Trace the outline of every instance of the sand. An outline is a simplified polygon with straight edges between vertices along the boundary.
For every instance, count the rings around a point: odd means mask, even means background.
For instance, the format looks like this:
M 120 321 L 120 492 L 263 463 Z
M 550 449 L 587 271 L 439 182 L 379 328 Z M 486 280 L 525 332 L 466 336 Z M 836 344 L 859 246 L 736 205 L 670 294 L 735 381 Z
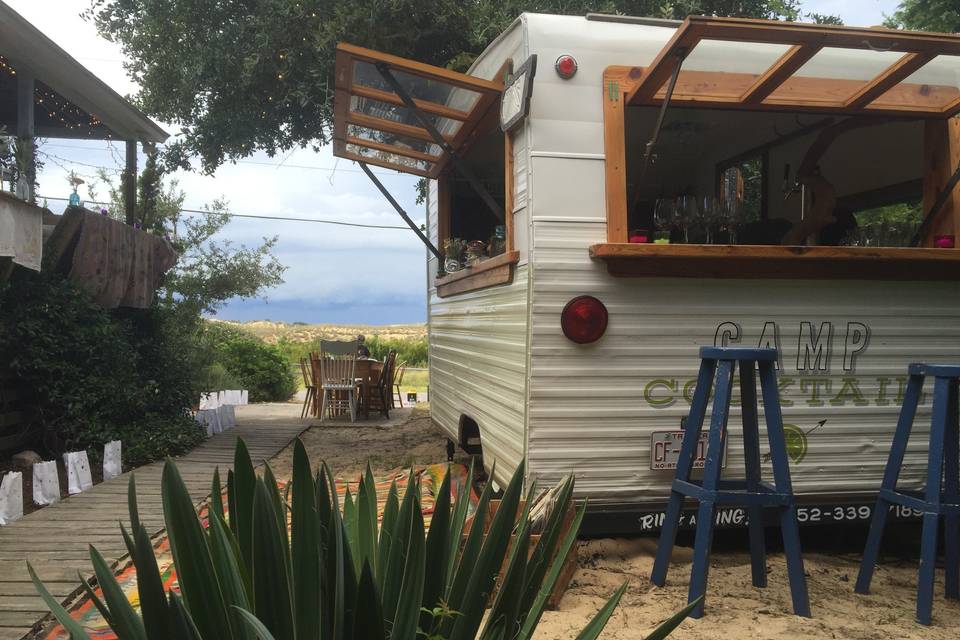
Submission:
M 671 635 L 671 639 L 768 638 L 860 639 L 893 638 L 935 640 L 960 638 L 960 602 L 943 600 L 943 572 L 938 570 L 933 625 L 927 628 L 914 622 L 917 567 L 915 560 L 885 559 L 875 574 L 871 596 L 859 596 L 853 590 L 859 559 L 856 541 L 841 552 L 832 552 L 831 531 L 803 529 L 804 555 L 813 619 L 793 616 L 783 554 L 773 553 L 768 556 L 768 588 L 753 588 L 745 541 L 715 545 L 709 577 L 706 616 L 699 620 L 688 619 Z M 627 580 L 630 586 L 601 637 L 610 640 L 640 640 L 660 623 L 685 605 L 692 551 L 680 546 L 675 551 L 666 586 L 660 589 L 649 582 L 657 537 L 629 539 L 600 539 L 581 542 L 578 549 L 579 567 L 557 611 L 546 612 L 535 635 L 536 640 L 574 639 L 614 590 Z M 315 464 L 324 458 L 341 478 L 361 471 L 369 458 L 375 473 L 406 465 L 445 461 L 445 437 L 433 426 L 423 405 L 400 424 L 381 426 L 361 423 L 349 426 L 316 426 L 305 433 L 302 438 Z M 289 479 L 292 448 L 288 448 L 270 461 L 279 479 Z M 737 538 L 738 532 L 727 532 L 726 537 Z

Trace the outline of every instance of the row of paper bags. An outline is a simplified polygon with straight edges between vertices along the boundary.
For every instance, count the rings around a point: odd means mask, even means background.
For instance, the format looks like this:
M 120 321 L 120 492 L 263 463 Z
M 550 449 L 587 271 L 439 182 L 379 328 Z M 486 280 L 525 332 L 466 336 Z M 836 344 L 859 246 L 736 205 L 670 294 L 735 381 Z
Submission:
M 197 421 L 205 427 L 208 437 L 236 426 L 235 406 L 248 404 L 248 390 L 225 390 L 223 391 L 206 393 L 201 395 L 199 409 L 196 414 Z
M 38 505 L 48 505 L 60 501 L 60 482 L 56 461 L 44 461 L 33 465 L 33 501 Z M 23 485 L 21 472 L 10 472 L 4 476 L 0 486 L 0 525 L 10 524 L 23 516 Z M 86 451 L 63 453 L 68 482 L 68 491 L 71 496 L 93 487 L 91 469 Z M 103 479 L 107 480 L 118 476 L 122 472 L 121 449 L 121 441 L 111 441 L 104 446 L 103 467 Z

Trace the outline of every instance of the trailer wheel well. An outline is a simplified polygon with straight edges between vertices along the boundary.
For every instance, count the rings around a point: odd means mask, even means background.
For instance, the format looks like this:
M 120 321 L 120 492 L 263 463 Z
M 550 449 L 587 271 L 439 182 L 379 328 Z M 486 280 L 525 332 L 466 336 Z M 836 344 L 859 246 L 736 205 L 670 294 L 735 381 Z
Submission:
M 482 459 L 482 448 L 480 427 L 476 420 L 462 413 L 459 420 L 458 433 L 458 444 L 467 454 L 478 456 Z

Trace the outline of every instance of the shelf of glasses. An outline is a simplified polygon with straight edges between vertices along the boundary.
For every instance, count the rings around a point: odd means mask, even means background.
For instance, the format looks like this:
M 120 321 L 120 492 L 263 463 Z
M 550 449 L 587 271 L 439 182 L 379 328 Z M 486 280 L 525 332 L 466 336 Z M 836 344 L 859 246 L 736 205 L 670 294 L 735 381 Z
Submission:
M 931 280 L 960 280 L 960 250 L 955 249 L 831 246 L 726 245 L 604 243 L 592 245 L 589 250 L 591 258 L 605 262 L 610 275 L 625 277 L 675 277 L 773 279 Z

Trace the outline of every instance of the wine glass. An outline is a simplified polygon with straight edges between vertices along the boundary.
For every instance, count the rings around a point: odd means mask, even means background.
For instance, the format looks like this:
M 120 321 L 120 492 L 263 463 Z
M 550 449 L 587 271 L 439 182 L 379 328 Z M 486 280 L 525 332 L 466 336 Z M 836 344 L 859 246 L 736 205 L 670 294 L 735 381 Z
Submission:
M 658 244 L 666 244 L 670 242 L 673 228 L 676 221 L 676 209 L 675 202 L 671 199 L 661 198 L 656 201 L 654 212 L 654 242 Z

